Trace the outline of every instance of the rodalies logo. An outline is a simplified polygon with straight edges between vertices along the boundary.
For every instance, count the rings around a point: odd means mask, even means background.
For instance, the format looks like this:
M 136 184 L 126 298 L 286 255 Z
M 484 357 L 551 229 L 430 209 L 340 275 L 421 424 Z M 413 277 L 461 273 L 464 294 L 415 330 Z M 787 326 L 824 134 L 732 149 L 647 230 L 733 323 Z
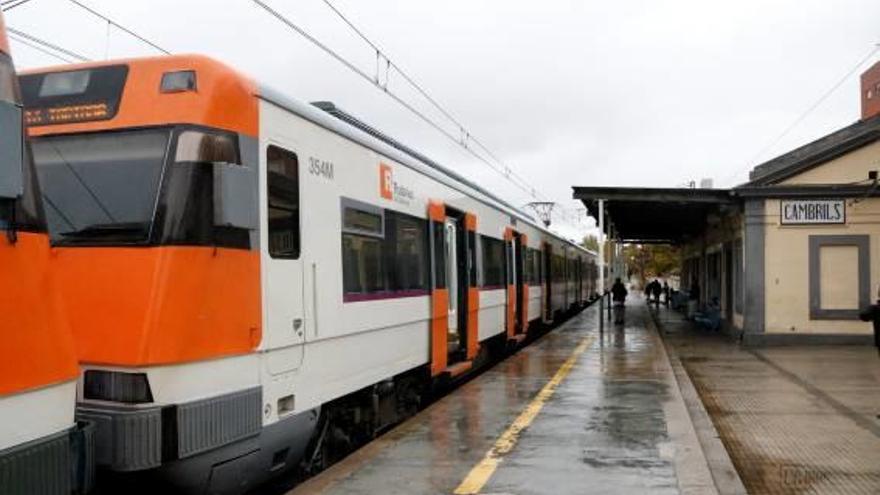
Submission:
M 380 162 L 379 168 L 380 190 L 380 195 L 382 198 L 404 204 L 409 204 L 414 198 L 414 194 L 412 190 L 395 182 L 392 166 Z

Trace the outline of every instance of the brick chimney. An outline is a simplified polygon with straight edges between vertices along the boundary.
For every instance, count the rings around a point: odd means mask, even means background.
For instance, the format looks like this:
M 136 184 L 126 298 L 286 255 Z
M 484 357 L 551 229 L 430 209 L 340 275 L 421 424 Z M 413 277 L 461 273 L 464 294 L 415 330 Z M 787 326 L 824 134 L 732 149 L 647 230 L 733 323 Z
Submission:
M 880 114 L 880 62 L 878 62 L 861 75 L 861 83 L 862 121 Z

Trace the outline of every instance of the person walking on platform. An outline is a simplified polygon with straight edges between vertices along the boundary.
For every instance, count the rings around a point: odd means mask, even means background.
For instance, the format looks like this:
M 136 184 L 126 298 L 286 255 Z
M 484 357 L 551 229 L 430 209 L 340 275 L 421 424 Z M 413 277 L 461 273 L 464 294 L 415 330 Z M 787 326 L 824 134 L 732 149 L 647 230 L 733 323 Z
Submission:
M 665 279 L 664 281 L 662 291 L 664 298 L 664 305 L 668 308 L 670 304 L 670 288 L 667 281 Z
M 880 354 L 880 289 L 878 289 L 878 296 L 877 303 L 869 306 L 861 310 L 859 316 L 862 321 L 870 321 L 873 323 L 874 339 L 874 344 Z
M 611 289 L 615 317 L 614 322 L 616 324 L 624 324 L 624 310 L 625 300 L 628 294 L 627 290 L 619 277 L 617 277 Z
M 655 279 L 652 283 L 652 287 L 651 291 L 653 296 L 653 301 L 656 307 L 659 307 L 660 302 L 660 298 L 662 290 L 662 287 L 659 281 Z

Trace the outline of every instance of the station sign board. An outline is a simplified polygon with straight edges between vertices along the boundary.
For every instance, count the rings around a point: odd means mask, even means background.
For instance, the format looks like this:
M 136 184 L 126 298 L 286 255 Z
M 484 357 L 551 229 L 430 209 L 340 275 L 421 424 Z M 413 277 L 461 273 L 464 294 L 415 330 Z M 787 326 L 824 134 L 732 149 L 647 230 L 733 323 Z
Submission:
M 844 199 L 810 199 L 808 200 L 781 200 L 780 205 L 780 220 L 782 225 L 838 224 L 846 224 L 846 204 Z

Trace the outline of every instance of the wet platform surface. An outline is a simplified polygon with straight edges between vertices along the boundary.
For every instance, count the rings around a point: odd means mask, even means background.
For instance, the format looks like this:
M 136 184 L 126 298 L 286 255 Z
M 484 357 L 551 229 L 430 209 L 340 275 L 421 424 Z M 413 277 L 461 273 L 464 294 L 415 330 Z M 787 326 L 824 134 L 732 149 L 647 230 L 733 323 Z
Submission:
M 866 346 L 823 346 L 744 348 L 722 335 L 696 329 L 675 312 L 660 308 L 657 315 L 673 359 L 680 359 L 699 394 L 745 486 L 750 493 L 771 494 L 831 493 L 880 494 L 880 358 L 875 348 Z
M 289 494 L 440 494 L 463 493 L 504 494 L 635 494 L 714 493 L 711 477 L 673 375 L 661 340 L 651 325 L 645 305 L 635 301 L 628 307 L 626 327 L 606 325 L 604 332 L 599 332 L 596 306 L 587 309 L 557 329 L 466 384 L 405 423 L 299 487 Z

